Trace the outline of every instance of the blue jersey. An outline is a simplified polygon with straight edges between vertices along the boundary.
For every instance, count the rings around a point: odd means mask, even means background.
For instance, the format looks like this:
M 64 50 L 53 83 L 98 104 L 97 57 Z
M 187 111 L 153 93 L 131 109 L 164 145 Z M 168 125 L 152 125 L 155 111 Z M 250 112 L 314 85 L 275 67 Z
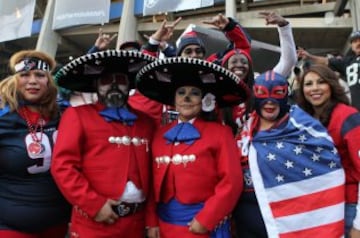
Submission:
M 34 232 L 46 229 L 51 226 L 60 224 L 66 222 L 69 217 L 70 211 L 70 206 L 63 197 L 54 182 L 50 173 L 50 167 L 52 155 L 52 150 L 57 133 L 58 119 L 48 122 L 43 128 L 43 133 L 38 129 L 36 136 L 41 139 L 41 143 L 42 149 L 41 153 L 35 154 L 28 152 L 27 148 L 33 141 L 32 136 L 29 131 L 26 121 L 15 112 L 11 112 L 6 108 L 0 111 L 0 217 L 0 229 L 7 229 L 28 232 Z

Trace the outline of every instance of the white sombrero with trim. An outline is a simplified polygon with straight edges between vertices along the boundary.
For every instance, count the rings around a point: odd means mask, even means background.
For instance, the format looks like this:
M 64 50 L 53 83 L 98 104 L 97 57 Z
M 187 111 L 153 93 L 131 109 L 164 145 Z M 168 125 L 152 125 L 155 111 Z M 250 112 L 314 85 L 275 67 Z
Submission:
M 157 60 L 143 67 L 136 76 L 136 88 L 143 94 L 151 99 L 167 105 L 173 105 L 174 103 L 175 90 L 182 86 L 195 86 L 201 88 L 204 96 L 207 92 L 215 95 L 215 99 L 219 107 L 224 107 L 238 104 L 247 100 L 250 96 L 250 91 L 246 84 L 232 72 L 221 66 L 200 59 L 179 57 L 174 57 Z
M 156 60 L 156 58 L 149 55 L 144 54 L 140 52 L 120 50 L 107 50 L 81 56 L 71 61 L 61 68 L 55 75 L 55 79 L 59 86 L 73 91 L 88 92 L 96 92 L 94 80 L 97 80 L 100 76 L 105 74 L 122 73 L 127 74 L 130 84 L 130 88 L 134 88 L 135 84 L 135 76 L 141 68 L 147 64 Z

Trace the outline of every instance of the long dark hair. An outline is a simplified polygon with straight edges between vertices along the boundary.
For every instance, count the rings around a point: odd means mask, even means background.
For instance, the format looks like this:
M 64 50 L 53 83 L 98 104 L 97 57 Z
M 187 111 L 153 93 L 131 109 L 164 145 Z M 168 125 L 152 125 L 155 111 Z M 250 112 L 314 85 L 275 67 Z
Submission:
M 343 87 L 339 84 L 339 78 L 333 70 L 324 65 L 314 64 L 309 67 L 304 73 L 301 78 L 300 82 L 300 86 L 296 100 L 299 106 L 311 115 L 314 115 L 315 111 L 311 103 L 306 100 L 304 94 L 303 90 L 304 86 L 304 79 L 307 74 L 311 72 L 318 74 L 329 86 L 331 91 L 331 95 L 329 101 L 327 101 L 323 108 L 323 111 L 320 116 L 319 120 L 324 126 L 328 125 L 330 119 L 330 115 L 335 107 L 338 103 L 343 103 L 349 105 L 350 103 L 348 98 Z

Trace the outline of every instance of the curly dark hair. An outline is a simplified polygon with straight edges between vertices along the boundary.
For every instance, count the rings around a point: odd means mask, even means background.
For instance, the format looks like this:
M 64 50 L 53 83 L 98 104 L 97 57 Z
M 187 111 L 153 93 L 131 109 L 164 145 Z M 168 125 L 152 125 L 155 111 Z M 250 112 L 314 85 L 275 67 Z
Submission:
M 339 103 L 343 103 L 347 105 L 350 105 L 349 99 L 346 95 L 344 88 L 339 84 L 339 78 L 335 72 L 328 67 L 324 65 L 314 64 L 309 67 L 303 74 L 300 81 L 300 85 L 296 99 L 298 105 L 308 113 L 314 117 L 315 112 L 313 107 L 311 103 L 305 99 L 303 90 L 304 86 L 304 79 L 307 74 L 311 72 L 318 74 L 329 86 L 331 91 L 331 95 L 329 100 L 323 106 L 322 112 L 320 115 L 319 120 L 326 128 L 330 120 L 330 116 L 335 106 Z

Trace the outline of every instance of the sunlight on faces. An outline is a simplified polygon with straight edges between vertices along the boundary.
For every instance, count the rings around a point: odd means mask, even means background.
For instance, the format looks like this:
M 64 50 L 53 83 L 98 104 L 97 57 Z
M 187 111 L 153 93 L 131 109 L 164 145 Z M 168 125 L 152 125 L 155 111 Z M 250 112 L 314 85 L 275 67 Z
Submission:
M 310 72 L 305 75 L 304 80 L 303 93 L 306 100 L 314 107 L 320 107 L 322 106 L 330 99 L 331 95 L 331 89 L 328 83 L 323 79 L 317 73 L 313 72 Z
M 249 61 L 245 55 L 243 54 L 236 53 L 230 57 L 227 63 L 228 65 L 228 70 L 229 70 L 235 74 L 241 79 L 244 79 L 247 75 L 249 71 Z
M 48 84 L 49 80 L 47 72 L 46 72 L 42 70 L 31 70 L 29 71 L 23 71 L 18 73 L 18 91 L 23 99 L 26 101 L 34 103 L 38 103 L 46 94 L 48 89 Z
M 203 59 L 205 55 L 203 49 L 198 45 L 188 45 L 183 49 L 181 53 L 181 57 L 194 58 Z
M 202 106 L 202 92 L 199 88 L 191 86 L 184 86 L 178 88 L 175 93 L 175 107 L 177 112 L 178 110 L 179 114 L 179 119 L 182 121 L 188 121 L 196 117 L 200 114 Z
M 107 106 L 110 107 L 119 107 L 124 106 L 126 102 L 128 97 L 129 89 L 129 82 L 128 78 L 125 74 L 121 74 L 117 73 L 118 74 L 107 74 L 100 77 L 97 83 L 97 88 L 98 92 L 99 100 Z

